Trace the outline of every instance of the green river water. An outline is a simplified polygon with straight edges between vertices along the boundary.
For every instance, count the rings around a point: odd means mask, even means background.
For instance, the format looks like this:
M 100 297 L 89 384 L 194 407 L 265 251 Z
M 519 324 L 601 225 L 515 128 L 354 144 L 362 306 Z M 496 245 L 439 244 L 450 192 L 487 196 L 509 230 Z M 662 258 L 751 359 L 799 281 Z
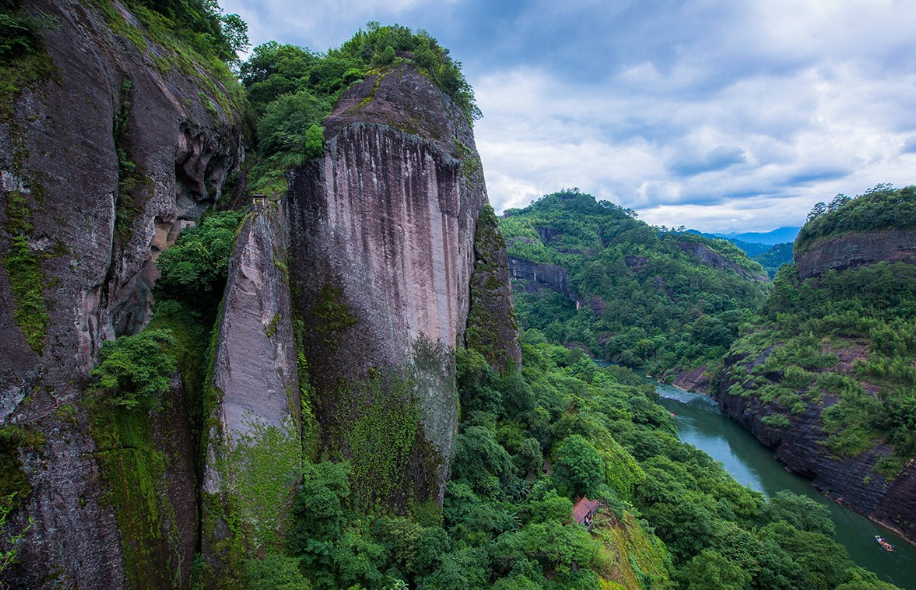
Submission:
M 857 564 L 878 574 L 880 578 L 907 590 L 916 590 L 916 547 L 910 545 L 894 533 L 829 500 L 814 490 L 808 481 L 785 470 L 766 448 L 741 426 L 718 411 L 715 402 L 707 397 L 687 392 L 655 381 L 647 380 L 655 385 L 661 397 L 660 404 L 674 414 L 681 440 L 703 450 L 725 467 L 737 481 L 769 496 L 784 489 L 813 498 L 829 507 L 836 525 L 836 540 L 844 546 Z M 896 553 L 887 553 L 875 542 L 875 535 L 880 535 L 896 546 Z

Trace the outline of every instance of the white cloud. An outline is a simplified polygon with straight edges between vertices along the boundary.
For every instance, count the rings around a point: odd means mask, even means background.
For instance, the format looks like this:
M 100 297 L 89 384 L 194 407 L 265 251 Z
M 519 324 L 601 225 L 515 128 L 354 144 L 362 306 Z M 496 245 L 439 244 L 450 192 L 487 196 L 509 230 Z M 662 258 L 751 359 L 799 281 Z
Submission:
M 910 27 L 916 20 L 916 2 L 893 0 L 751 0 L 694 0 L 656 5 L 622 0 L 583 0 L 495 3 L 484 0 L 349 0 L 302 3 L 285 0 L 224 0 L 223 7 L 248 19 L 255 44 L 272 38 L 321 50 L 343 42 L 369 19 L 427 29 L 463 61 L 485 116 L 475 127 L 491 198 L 496 210 L 523 205 L 542 194 L 573 186 L 639 211 L 644 219 L 669 226 L 684 223 L 705 231 L 760 230 L 802 223 L 811 205 L 839 193 L 856 194 L 877 183 L 912 184 L 916 152 L 916 42 Z

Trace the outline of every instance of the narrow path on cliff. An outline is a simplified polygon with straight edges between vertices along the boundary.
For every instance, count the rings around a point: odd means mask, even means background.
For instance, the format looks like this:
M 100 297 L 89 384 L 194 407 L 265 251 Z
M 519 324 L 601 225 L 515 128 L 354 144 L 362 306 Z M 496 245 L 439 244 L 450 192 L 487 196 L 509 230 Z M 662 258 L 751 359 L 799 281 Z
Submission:
M 695 446 L 721 462 L 738 482 L 771 496 L 782 490 L 787 490 L 810 497 L 828 506 L 836 526 L 836 540 L 845 546 L 851 557 L 857 564 L 876 573 L 880 578 L 907 590 L 916 590 L 916 548 L 898 536 L 864 517 L 829 500 L 817 492 L 805 479 L 787 472 L 771 453 L 738 424 L 719 412 L 711 399 L 647 379 L 651 383 L 655 385 L 661 397 L 660 404 L 674 414 L 681 440 Z M 896 546 L 896 552 L 890 553 L 883 550 L 875 540 L 875 535 L 880 535 Z

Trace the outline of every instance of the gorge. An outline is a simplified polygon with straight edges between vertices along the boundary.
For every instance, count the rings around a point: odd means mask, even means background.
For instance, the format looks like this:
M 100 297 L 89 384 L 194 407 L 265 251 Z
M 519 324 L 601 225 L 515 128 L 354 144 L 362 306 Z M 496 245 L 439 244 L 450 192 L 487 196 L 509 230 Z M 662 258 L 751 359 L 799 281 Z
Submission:
M 371 22 L 342 45 L 322 53 L 269 41 L 253 49 L 243 63 L 244 23 L 209 0 L 6 0 L 0 3 L 0 29 L 19 44 L 0 53 L 0 261 L 0 583 L 4 589 L 121 588 L 351 590 L 519 588 L 777 588 L 891 590 L 895 587 L 855 563 L 831 536 L 832 523 L 819 504 L 801 496 L 771 500 L 736 481 L 708 455 L 678 441 L 676 425 L 649 386 L 628 368 L 596 366 L 590 354 L 663 372 L 713 374 L 732 396 L 742 341 L 758 310 L 791 291 L 784 272 L 771 287 L 762 268 L 728 242 L 656 229 L 636 219 L 634 212 L 570 188 L 498 217 L 490 205 L 473 129 L 479 111 L 459 63 L 426 32 Z M 573 504 L 584 496 L 602 501 L 589 529 L 573 521 Z M 875 323 L 875 340 L 897 361 L 916 343 L 886 335 Z M 883 471 L 902 460 L 909 430 L 906 422 L 892 424 L 900 438 Z M 839 425 L 831 434 L 848 453 L 859 443 Z M 753 419 L 783 412 L 783 407 L 760 405 Z M 899 419 L 896 405 L 881 416 Z

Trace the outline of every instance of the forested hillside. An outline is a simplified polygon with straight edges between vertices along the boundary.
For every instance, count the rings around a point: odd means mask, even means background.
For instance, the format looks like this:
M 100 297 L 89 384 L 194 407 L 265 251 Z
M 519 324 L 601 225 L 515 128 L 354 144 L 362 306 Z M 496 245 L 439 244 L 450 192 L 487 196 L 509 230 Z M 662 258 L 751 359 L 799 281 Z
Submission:
M 738 333 L 738 326 L 749 318 L 771 289 L 763 269 L 729 241 L 708 239 L 694 234 L 662 231 L 636 219 L 635 213 L 573 189 L 548 195 L 522 210 L 508 210 L 499 222 L 516 269 L 515 278 L 522 279 L 516 294 L 516 307 L 523 327 L 541 329 L 552 343 L 581 344 L 594 356 L 645 368 L 654 373 L 717 364 Z M 524 272 L 525 262 L 557 267 L 555 273 L 566 282 L 537 280 Z M 549 275 L 550 267 L 541 270 L 541 276 Z
M 744 326 L 741 336 L 731 347 L 718 396 L 721 405 L 766 444 L 773 447 L 790 468 L 815 478 L 815 485 L 830 494 L 841 494 L 845 503 L 892 526 L 911 538 L 915 538 L 916 509 L 909 500 L 912 486 L 904 471 L 916 455 L 916 267 L 912 263 L 913 233 L 900 231 L 914 226 L 912 211 L 916 210 L 916 188 L 897 189 L 883 184 L 854 199 L 839 195 L 830 205 L 818 204 L 795 242 L 795 265 L 783 266 L 775 277 L 774 291 L 755 320 Z M 805 277 L 798 269 L 808 269 Z

